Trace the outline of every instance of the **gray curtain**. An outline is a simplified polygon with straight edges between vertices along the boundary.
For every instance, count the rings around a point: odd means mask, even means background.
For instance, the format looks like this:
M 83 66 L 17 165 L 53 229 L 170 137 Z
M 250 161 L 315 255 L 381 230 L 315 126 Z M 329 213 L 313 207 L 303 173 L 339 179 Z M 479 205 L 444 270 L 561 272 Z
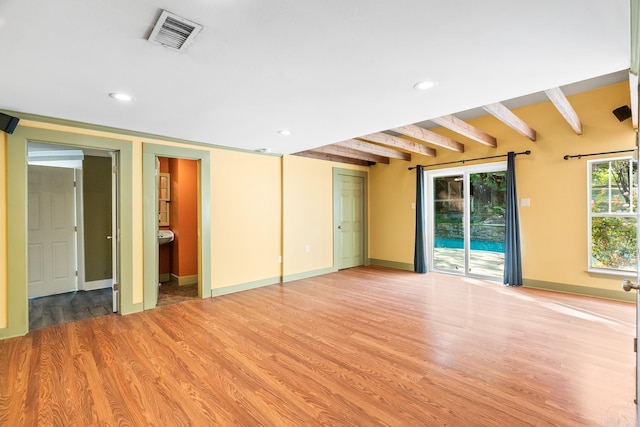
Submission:
M 520 234 L 517 191 L 516 186 L 515 159 L 516 154 L 509 151 L 507 161 L 507 188 L 506 201 L 505 224 L 506 228 L 505 233 L 505 245 L 504 249 L 505 253 L 504 280 L 504 285 L 517 286 L 522 286 L 522 280 L 521 252 L 520 243 Z
M 416 216 L 415 239 L 414 262 L 414 271 L 418 273 L 427 273 L 426 251 L 425 230 L 425 225 L 426 221 L 425 216 L 424 185 L 424 171 L 422 166 L 416 166 Z

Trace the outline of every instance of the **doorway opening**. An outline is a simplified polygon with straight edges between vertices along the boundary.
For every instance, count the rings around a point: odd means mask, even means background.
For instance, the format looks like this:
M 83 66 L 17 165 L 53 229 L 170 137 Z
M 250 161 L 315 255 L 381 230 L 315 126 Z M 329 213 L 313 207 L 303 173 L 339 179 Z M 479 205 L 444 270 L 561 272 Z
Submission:
M 428 225 L 429 244 L 428 249 L 429 263 L 434 271 L 495 279 L 502 278 L 504 270 L 505 214 L 506 198 L 506 162 L 494 163 L 427 172 L 427 198 L 430 202 L 428 216 L 431 220 Z
M 29 329 L 35 329 L 98 316 L 111 314 L 118 311 L 117 269 L 117 239 L 113 239 L 117 229 L 117 152 L 43 143 L 27 142 L 28 242 L 28 267 Z
M 164 157 L 157 157 L 158 183 L 157 199 L 158 213 L 158 285 L 157 306 L 163 306 L 199 298 L 200 281 L 199 274 L 198 213 L 199 202 L 198 197 L 198 161 L 184 158 Z

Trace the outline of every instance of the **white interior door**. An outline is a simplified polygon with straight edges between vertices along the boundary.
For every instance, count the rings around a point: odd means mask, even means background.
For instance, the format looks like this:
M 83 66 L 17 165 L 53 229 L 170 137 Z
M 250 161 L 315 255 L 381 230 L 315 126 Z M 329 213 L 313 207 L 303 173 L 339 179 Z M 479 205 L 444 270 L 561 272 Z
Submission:
M 77 290 L 76 255 L 74 177 L 74 169 L 37 166 L 28 166 L 28 293 L 31 298 Z

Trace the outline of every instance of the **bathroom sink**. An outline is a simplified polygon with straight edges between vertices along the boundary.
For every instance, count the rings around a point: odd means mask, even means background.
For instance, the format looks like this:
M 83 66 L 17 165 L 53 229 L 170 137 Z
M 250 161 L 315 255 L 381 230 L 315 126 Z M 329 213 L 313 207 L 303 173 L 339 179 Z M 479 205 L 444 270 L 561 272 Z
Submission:
M 174 233 L 170 230 L 159 230 L 158 233 L 158 241 L 159 245 L 161 245 L 169 243 L 173 241 L 174 239 Z

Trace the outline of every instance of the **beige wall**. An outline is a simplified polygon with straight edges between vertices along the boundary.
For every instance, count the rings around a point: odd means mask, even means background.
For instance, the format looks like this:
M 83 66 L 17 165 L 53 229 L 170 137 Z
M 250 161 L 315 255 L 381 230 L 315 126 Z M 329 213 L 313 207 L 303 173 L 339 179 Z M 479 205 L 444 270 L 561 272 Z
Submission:
M 213 289 L 244 284 L 264 280 L 280 281 L 281 267 L 277 260 L 281 252 L 281 158 L 234 151 L 215 149 L 212 154 L 211 169 L 212 196 L 211 203 L 211 230 L 212 252 L 211 258 L 212 284 Z
M 439 148 L 436 158 L 414 157 L 410 165 L 437 163 L 479 157 L 531 150 L 531 156 L 518 156 L 516 163 L 519 198 L 531 198 L 531 207 L 520 207 L 523 261 L 523 277 L 528 280 L 618 290 L 620 278 L 594 275 L 587 272 L 587 160 L 598 157 L 563 160 L 564 155 L 631 149 L 635 146 L 635 135 L 630 120 L 620 123 L 610 111 L 620 106 L 629 104 L 629 88 L 627 82 L 568 97 L 583 122 L 583 135 L 576 135 L 551 103 L 545 102 L 517 109 L 513 111 L 538 132 L 538 140 L 533 142 L 521 136 L 491 116 L 483 116 L 468 122 L 498 138 L 498 149 L 487 147 L 440 128 L 436 131 L 465 143 L 465 153 L 461 155 Z M 391 165 L 377 165 L 371 168 L 371 217 L 370 258 L 413 264 L 415 210 L 411 209 L 411 203 L 415 201 L 415 171 L 407 171 L 408 162 L 392 161 Z

